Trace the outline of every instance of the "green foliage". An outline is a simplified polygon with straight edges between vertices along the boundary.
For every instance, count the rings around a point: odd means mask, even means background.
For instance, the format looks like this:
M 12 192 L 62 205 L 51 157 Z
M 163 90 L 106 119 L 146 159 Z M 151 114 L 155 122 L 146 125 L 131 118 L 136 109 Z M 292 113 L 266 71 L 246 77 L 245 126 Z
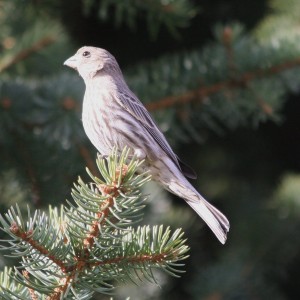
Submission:
M 216 27 L 216 42 L 202 49 L 168 56 L 132 69 L 125 74 L 131 87 L 148 106 L 150 110 L 158 111 L 155 118 L 161 123 L 163 130 L 172 136 L 172 132 L 183 132 L 178 137 L 184 140 L 191 138 L 200 140 L 199 130 L 205 128 L 220 133 L 226 128 L 234 129 L 240 126 L 250 125 L 255 126 L 269 119 L 278 120 L 280 110 L 283 104 L 282 100 L 285 94 L 295 88 L 299 74 L 299 68 L 294 68 L 291 61 L 299 55 L 299 38 L 288 42 L 279 39 L 277 44 L 260 44 L 252 37 L 244 32 L 238 24 L 230 27 Z M 47 143 L 60 143 L 66 149 L 85 139 L 81 126 L 78 121 L 78 113 L 84 89 L 82 81 L 77 75 L 69 75 L 63 74 L 57 77 L 31 83 L 32 89 L 28 89 L 28 83 L 13 83 L 11 95 L 5 92 L 5 83 L 3 83 L 2 99 L 10 99 L 14 104 L 10 106 L 29 120 L 35 120 L 36 124 L 27 121 L 26 126 L 34 130 L 38 130 L 41 134 L 40 138 L 46 139 Z M 25 114 L 17 105 L 21 100 L 17 93 L 24 84 L 28 90 L 22 91 L 23 97 L 30 99 L 22 102 L 28 112 Z M 174 123 L 175 127 L 170 132 L 164 123 L 167 118 L 167 123 Z M 164 97 L 172 98 L 173 103 L 165 105 Z M 3 113 L 14 113 L 6 107 L 2 107 Z M 179 114 L 177 106 L 183 106 L 183 110 Z
M 36 7 L 29 5 L 28 1 L 13 1 L 5 0 L 0 3 L 2 10 L 0 17 L 0 24 L 1 28 L 0 37 L 1 42 L 0 47 L 1 51 L 0 66 L 0 71 L 4 77 L 9 78 L 17 75 L 26 76 L 27 79 L 38 76 L 44 76 L 52 74 L 55 66 L 57 68 L 60 64 L 58 57 L 61 61 L 71 52 L 70 42 L 67 37 L 61 26 L 57 21 L 50 19 L 46 13 Z
M 28 191 L 24 188 L 24 185 L 20 182 L 18 181 L 18 177 L 14 170 L 11 170 L 1 174 L 0 179 L 0 190 L 1 200 L 5 200 L 1 202 L 1 209 L 2 211 L 2 206 L 6 206 L 4 207 L 7 208 L 17 203 L 18 203 L 19 206 L 26 206 L 26 200 L 29 199 Z
M 13 208 L 27 231 L 31 223 L 45 221 L 39 228 L 53 232 L 49 236 L 37 228 L 35 233 L 54 255 L 61 254 L 62 260 L 72 266 L 76 266 L 75 251 L 80 254 L 85 248 L 81 237 L 88 234 L 97 206 L 104 200 L 98 186 L 98 169 L 94 162 L 95 150 L 85 136 L 80 119 L 84 85 L 80 77 L 62 66 L 63 61 L 85 44 L 103 47 L 115 54 L 131 88 L 147 106 L 172 144 L 183 151 L 180 156 L 187 159 L 200 176 L 195 185 L 202 193 L 228 216 L 232 228 L 225 247 L 219 247 L 195 214 L 152 184 L 142 189 L 153 198 L 146 209 L 142 209 L 145 199 L 139 198 L 137 192 L 128 198 L 120 194 L 102 228 L 103 239 L 96 239 L 89 260 L 96 260 L 103 255 L 109 260 L 122 255 L 121 248 L 125 247 L 129 253 L 136 251 L 148 256 L 161 230 L 166 242 L 171 240 L 173 235 L 180 240 L 180 233 L 153 226 L 136 227 L 142 212 L 146 212 L 145 224 L 170 224 L 174 227 L 183 226 L 189 236 L 191 255 L 185 276 L 179 280 L 172 280 L 168 273 L 173 267 L 169 260 L 165 265 L 166 272 L 155 273 L 156 266 L 153 262 L 146 266 L 142 262 L 126 260 L 119 262 L 122 270 L 113 265 L 98 267 L 99 277 L 88 279 L 95 270 L 86 270 L 81 293 L 77 286 L 68 292 L 71 297 L 100 299 L 89 288 L 108 291 L 113 283 L 127 282 L 118 299 L 131 295 L 133 299 L 255 299 L 299 299 L 299 293 L 299 227 L 299 141 L 297 128 L 299 124 L 299 50 L 298 1 L 270 0 L 267 12 L 256 11 L 250 7 L 263 7 L 264 1 L 222 1 L 214 0 L 201 2 L 201 16 L 195 6 L 196 1 L 119 1 L 109 0 L 71 1 L 2 0 L 0 4 L 0 71 L 0 201 L 2 213 L 12 206 L 11 217 L 15 218 Z M 26 247 L 28 241 L 17 244 L 29 255 L 17 269 L 5 269 L 0 280 L 3 288 L 0 299 L 34 299 L 25 283 L 30 282 L 46 292 L 60 283 L 59 273 L 64 279 L 65 273 L 54 262 Z M 69 196 L 69 187 L 79 174 L 81 178 L 72 191 L 74 198 L 65 209 L 50 208 L 28 215 L 27 203 L 31 211 L 37 208 L 56 207 L 59 200 Z M 154 281 L 154 276 L 161 289 L 151 284 L 140 285 L 135 290 L 128 282 L 140 283 L 140 279 Z M 61 244 L 66 253 L 53 249 L 63 236 L 69 244 Z M 84 172 L 85 164 L 92 171 L 92 185 Z M 0 266 L 9 265 L 12 260 L 0 255 Z M 33 270 L 28 275 L 21 273 L 23 266 L 32 266 Z M 67 229 L 59 224 L 65 224 L 62 220 L 70 222 Z M 259 24 L 249 29 L 244 24 Z M 107 280 L 106 269 L 113 281 Z M 199 148 L 193 141 L 203 142 Z M 104 182 L 111 180 L 104 173 Z M 14 245 L 17 241 L 16 237 L 11 237 Z M 266 15 L 261 21 L 256 16 Z M 42 272 L 46 264 L 46 275 Z M 238 24 L 231 20 L 241 20 Z
M 140 188 L 151 179 L 146 173 L 136 175 L 136 171 L 143 162 L 128 158 L 129 150 L 125 148 L 122 154 L 114 150 L 107 160 L 99 156 L 96 163 L 103 178 L 103 180 L 89 173 L 93 183 L 86 184 L 80 178 L 74 188 L 72 194 L 75 204 L 69 202 L 69 207 L 63 206 L 59 209 L 50 207 L 47 213 L 37 210 L 32 214 L 28 207 L 27 218 L 23 217 L 18 206 L 11 207 L 6 214 L 0 215 L 1 229 L 10 236 L 10 240 L 2 240 L 1 249 L 9 253 L 8 255 L 22 259 L 21 266 L 14 269 L 5 269 L 0 275 L 0 294 L 2 299 L 25 299 L 29 297 L 33 299 L 91 299 L 94 293 L 109 293 L 113 288 L 113 282 L 126 282 L 131 281 L 138 285 L 146 280 L 152 283 L 157 283 L 152 269 L 160 269 L 173 276 L 177 276 L 182 272 L 179 268 L 184 265 L 180 262 L 187 257 L 188 248 L 185 244 L 182 231 L 178 229 L 172 233 L 170 229 L 162 226 L 138 226 L 136 229 L 130 226 L 140 221 L 145 198 L 140 194 Z
M 131 69 L 128 74 L 127 78 L 131 87 L 148 106 L 150 110 L 157 111 L 156 116 L 161 123 L 174 124 L 172 127 L 165 125 L 164 130 L 172 136 L 172 132 L 176 133 L 176 138 L 201 140 L 201 129 L 208 129 L 221 134 L 226 129 L 235 129 L 242 126 L 256 126 L 268 120 L 278 121 L 284 97 L 288 92 L 295 90 L 300 74 L 298 62 L 300 38 L 288 41 L 284 40 L 278 40 L 276 45 L 259 43 L 255 38 L 244 32 L 243 27 L 237 23 L 230 26 L 216 26 L 215 31 L 216 42 L 197 50 L 163 57 L 154 62 Z M 156 102 L 152 99 L 161 99 Z
M 113 15 L 115 26 L 119 27 L 125 24 L 133 30 L 137 28 L 137 21 L 146 20 L 147 26 L 150 34 L 152 38 L 156 37 L 162 25 L 167 27 L 172 34 L 177 35 L 178 28 L 186 27 L 191 19 L 194 17 L 197 11 L 189 0 L 147 0 L 143 1 L 131 0 L 120 1 L 116 0 L 104 0 L 100 1 L 96 0 L 87 0 L 83 2 L 86 13 L 89 13 L 98 7 L 98 16 L 101 20 L 108 21 Z
M 300 214 L 300 175 L 296 174 L 287 174 L 283 176 L 281 182 L 277 188 L 274 193 L 274 201 L 273 205 L 278 208 L 281 217 L 284 218 L 293 217 L 298 218 Z
M 295 0 L 270 0 L 269 5 L 271 13 L 265 18 L 260 23 L 255 30 L 255 33 L 259 39 L 263 42 L 271 42 L 276 45 L 277 39 L 284 40 L 290 40 L 299 38 L 299 21 L 298 17 L 300 12 L 300 5 L 299 1 Z

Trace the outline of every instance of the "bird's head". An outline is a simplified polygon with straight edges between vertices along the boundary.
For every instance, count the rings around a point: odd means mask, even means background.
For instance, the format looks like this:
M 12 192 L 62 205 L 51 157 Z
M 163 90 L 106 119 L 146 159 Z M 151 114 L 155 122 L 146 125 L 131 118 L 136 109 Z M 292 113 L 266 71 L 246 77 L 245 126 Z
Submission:
M 119 66 L 114 57 L 114 56 L 104 49 L 88 46 L 84 46 L 77 51 L 77 53 L 65 61 L 63 64 L 76 70 L 77 70 L 84 80 L 93 78 L 97 74 L 100 72 L 106 72 L 115 71 L 120 72 Z

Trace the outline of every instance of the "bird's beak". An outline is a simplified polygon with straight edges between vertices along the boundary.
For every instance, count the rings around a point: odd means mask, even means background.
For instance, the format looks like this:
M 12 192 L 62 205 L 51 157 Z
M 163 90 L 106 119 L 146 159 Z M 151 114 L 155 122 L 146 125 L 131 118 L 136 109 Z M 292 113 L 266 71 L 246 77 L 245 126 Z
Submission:
M 78 61 L 76 57 L 76 55 L 73 56 L 67 59 L 64 63 L 64 65 L 65 65 L 71 68 L 76 69 L 77 69 L 77 65 Z

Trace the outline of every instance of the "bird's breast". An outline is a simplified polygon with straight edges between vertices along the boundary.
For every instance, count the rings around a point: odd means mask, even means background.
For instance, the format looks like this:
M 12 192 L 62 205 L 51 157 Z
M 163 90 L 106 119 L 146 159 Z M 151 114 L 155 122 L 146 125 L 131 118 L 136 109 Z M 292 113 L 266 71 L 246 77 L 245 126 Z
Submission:
M 115 115 L 114 117 L 115 106 L 112 99 L 112 96 L 107 92 L 95 89 L 87 89 L 85 95 L 83 103 L 82 118 L 84 129 L 87 135 L 91 141 L 97 149 L 101 154 L 108 154 L 113 146 L 114 140 L 112 130 L 112 125 L 114 121 Z

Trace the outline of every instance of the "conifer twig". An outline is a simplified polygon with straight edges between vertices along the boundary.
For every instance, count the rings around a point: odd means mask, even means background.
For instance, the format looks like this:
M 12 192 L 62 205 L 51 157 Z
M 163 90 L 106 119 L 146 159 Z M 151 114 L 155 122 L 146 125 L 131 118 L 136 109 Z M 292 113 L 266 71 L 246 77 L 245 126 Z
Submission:
M 54 256 L 49 254 L 49 250 L 44 247 L 32 238 L 32 232 L 28 232 L 24 231 L 15 223 L 13 223 L 10 228 L 10 231 L 25 242 L 31 245 L 31 247 L 48 258 L 48 259 L 52 261 L 57 265 L 58 265 L 63 272 L 66 272 L 67 268 L 67 266 L 62 261 L 58 259 Z
M 88 169 L 90 170 L 92 174 L 96 176 L 99 173 L 94 162 L 92 158 L 92 156 L 90 152 L 86 146 L 82 143 L 78 142 L 77 145 L 79 152 L 81 156 L 84 160 Z
M 28 288 L 31 299 L 32 300 L 38 300 L 38 297 L 35 292 L 32 288 Z M 28 280 L 29 279 L 29 275 L 28 271 L 24 270 L 23 269 L 22 273 L 24 277 L 24 278 Z
M 0 72 L 1 72 L 15 64 L 23 60 L 24 60 L 32 54 L 46 47 L 55 42 L 56 39 L 52 36 L 48 36 L 41 39 L 33 44 L 29 47 L 20 51 L 13 56 L 9 58 L 0 64 Z
M 108 196 L 108 198 L 103 201 L 100 206 L 95 219 L 90 227 L 90 229 L 83 240 L 84 251 L 83 256 L 76 257 L 76 263 L 73 265 L 68 267 L 66 271 L 71 272 L 61 279 L 62 285 L 55 289 L 53 293 L 47 297 L 47 300 L 59 300 L 66 291 L 70 283 L 74 280 L 78 273 L 79 273 L 87 268 L 95 267 L 101 264 L 98 263 L 91 265 L 89 261 L 90 261 L 90 250 L 94 244 L 94 240 L 100 233 L 100 228 L 103 222 L 105 222 L 106 218 L 110 212 L 111 208 L 114 204 L 113 198 L 118 197 L 119 193 L 116 181 L 114 186 L 109 186 L 103 183 L 103 186 L 99 186 L 100 191 L 103 196 Z M 124 256 L 118 260 L 103 261 L 102 264 L 109 264 L 116 263 L 124 259 Z M 123 173 L 123 167 L 121 176 L 125 176 L 125 173 Z
M 237 68 L 234 59 L 233 43 L 232 45 L 233 39 L 233 32 L 231 27 L 227 26 L 226 26 L 223 31 L 222 39 L 226 53 L 227 58 L 227 62 L 229 71 L 229 76 L 234 79 L 234 78 L 237 73 Z
M 157 263 L 162 262 L 166 255 L 163 253 L 158 253 L 158 254 L 138 255 L 130 257 L 121 256 L 113 259 L 100 261 L 95 263 L 94 266 L 106 265 L 111 264 L 116 264 L 126 259 L 127 262 L 133 262 L 131 263 L 138 262 L 152 262 Z
M 275 65 L 268 68 L 262 69 L 257 69 L 253 71 L 241 73 L 238 79 L 231 79 L 218 82 L 209 86 L 204 86 L 197 89 L 189 91 L 181 95 L 175 96 L 170 96 L 163 98 L 158 101 L 146 104 L 148 111 L 155 111 L 165 109 L 177 105 L 189 103 L 194 102 L 202 102 L 204 98 L 216 93 L 229 89 L 239 88 L 243 88 L 247 86 L 247 84 L 254 80 L 274 75 L 289 69 L 300 66 L 300 58 L 298 58 Z
M 172 235 L 169 226 L 166 230 L 162 226 L 143 226 L 136 229 L 130 226 L 141 219 L 140 211 L 144 207 L 139 188 L 151 178 L 145 174 L 136 175 L 136 171 L 143 162 L 134 159 L 127 161 L 130 151 L 127 147 L 121 154 L 115 149 L 111 155 L 105 159 L 99 155 L 96 163 L 103 180 L 87 171 L 92 180 L 88 185 L 79 178 L 71 194 L 76 204 L 69 202 L 70 208 L 61 207 L 60 213 L 56 208 L 49 208 L 49 214 L 37 210 L 32 217 L 28 207 L 28 220 L 23 219 L 20 209 L 17 205 L 9 210 L 3 217 L 0 213 L 1 229 L 7 233 L 13 239 L 4 241 L 9 246 L 0 246 L 0 250 L 12 250 L 12 255 L 23 258 L 22 266 L 25 270 L 21 272 L 9 270 L 3 275 L 6 281 L 4 285 L 0 287 L 0 295 L 21 294 L 33 300 L 37 300 L 40 294 L 46 296 L 45 300 L 59 300 L 68 298 L 75 295 L 80 296 L 90 295 L 95 291 L 106 293 L 115 287 L 107 282 L 115 279 L 135 281 L 144 279 L 157 284 L 152 269 L 159 268 L 176 277 L 183 272 L 176 268 L 183 266 L 178 262 L 187 258 L 186 253 L 189 249 L 185 244 L 182 231 L 178 228 Z

